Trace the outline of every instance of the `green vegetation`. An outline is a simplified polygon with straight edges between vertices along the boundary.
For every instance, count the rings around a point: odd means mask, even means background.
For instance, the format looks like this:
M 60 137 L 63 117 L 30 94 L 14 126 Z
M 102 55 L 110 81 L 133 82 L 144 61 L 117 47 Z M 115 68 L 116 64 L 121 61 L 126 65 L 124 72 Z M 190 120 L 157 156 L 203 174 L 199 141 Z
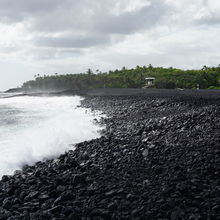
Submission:
M 90 68 L 86 73 L 74 74 L 70 74 L 60 75 L 56 73 L 53 75 L 43 75 L 45 76 L 36 75 L 34 80 L 29 81 L 24 83 L 22 87 L 24 89 L 41 89 L 45 90 L 50 89 L 74 89 L 76 90 L 81 89 L 104 88 L 141 88 L 145 86 L 146 82 L 145 77 L 154 77 L 156 78 L 154 86 L 156 88 L 165 88 L 172 89 L 176 88 L 191 89 L 196 89 L 199 84 L 199 88 L 204 89 L 216 89 L 220 88 L 220 65 L 217 67 L 208 67 L 204 66 L 201 70 L 183 70 L 170 67 L 171 68 L 154 67 L 150 64 L 148 67 L 144 66 L 142 67 L 138 66 L 132 69 L 128 69 L 124 67 L 120 70 L 116 69 L 116 70 L 103 73 L 98 70 L 94 73 Z
M 207 89 L 220 89 L 220 86 L 211 86 Z

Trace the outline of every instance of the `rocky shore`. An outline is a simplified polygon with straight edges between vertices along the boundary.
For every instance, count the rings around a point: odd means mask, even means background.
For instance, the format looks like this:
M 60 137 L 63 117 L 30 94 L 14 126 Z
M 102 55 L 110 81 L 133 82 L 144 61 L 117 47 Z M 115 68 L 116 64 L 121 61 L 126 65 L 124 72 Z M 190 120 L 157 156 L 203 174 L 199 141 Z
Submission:
M 4 176 L 0 182 L 0 219 L 58 219 L 88 220 L 109 219 L 193 219 L 220 219 L 220 98 L 219 93 L 213 94 L 205 93 L 193 94 L 181 92 L 167 94 L 158 92 L 152 93 L 126 92 L 122 95 L 116 94 L 86 94 L 81 106 L 95 110 L 100 110 L 107 116 L 96 122 L 107 126 L 101 137 L 97 139 L 77 144 L 75 151 L 70 151 L 53 160 L 37 163 L 33 166 L 24 166 L 23 171 L 18 171 L 12 176 Z

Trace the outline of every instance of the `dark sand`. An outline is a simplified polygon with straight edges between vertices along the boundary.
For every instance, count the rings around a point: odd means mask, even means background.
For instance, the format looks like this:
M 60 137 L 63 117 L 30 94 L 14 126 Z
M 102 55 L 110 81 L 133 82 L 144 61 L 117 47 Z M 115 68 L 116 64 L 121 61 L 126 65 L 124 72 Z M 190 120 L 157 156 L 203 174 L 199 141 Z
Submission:
M 13 176 L 4 176 L 0 184 L 0 219 L 113 219 L 220 219 L 220 180 L 219 176 L 220 168 L 220 91 L 193 90 L 117 89 L 98 89 L 81 92 L 86 97 L 82 102 L 82 106 L 101 111 L 108 116 L 97 123 L 106 124 L 102 137 L 94 140 L 77 144 L 75 150 L 62 155 L 58 159 L 39 162 L 33 166 L 25 166 L 22 172 L 18 172 Z

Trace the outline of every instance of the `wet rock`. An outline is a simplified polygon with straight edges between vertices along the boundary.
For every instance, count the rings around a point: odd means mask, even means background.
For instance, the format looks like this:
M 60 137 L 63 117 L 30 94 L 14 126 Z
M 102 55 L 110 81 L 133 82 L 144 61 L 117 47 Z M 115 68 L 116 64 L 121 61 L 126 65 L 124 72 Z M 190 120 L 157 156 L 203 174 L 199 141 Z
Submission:
M 38 197 L 40 201 L 43 201 L 48 199 L 49 197 L 49 196 L 46 192 L 42 192 Z
M 73 220 L 81 220 L 82 219 L 80 214 L 76 212 L 72 212 L 71 215 L 70 213 L 68 219 Z
M 75 174 L 73 177 L 72 182 L 73 186 L 77 186 L 78 184 L 82 184 L 86 183 L 86 174 L 84 173 L 82 174 Z
M 79 165 L 77 161 L 73 158 L 70 156 L 66 157 L 64 160 L 64 164 L 69 167 L 78 167 Z
M 1 181 L 4 182 L 5 182 L 9 181 L 10 177 L 11 176 L 3 175 Z
M 146 159 L 149 153 L 149 151 L 150 150 L 147 149 L 143 150 L 142 154 L 145 159 Z
M 12 202 L 7 198 L 3 200 L 2 205 L 3 208 L 8 210 L 9 209 L 11 208 L 12 204 Z
M 95 217 L 102 217 L 104 219 L 108 220 L 109 219 L 110 220 L 111 219 L 111 215 L 110 214 L 107 210 L 103 209 L 93 209 L 90 214 L 90 216 L 94 218 Z
M 52 213 L 53 214 L 58 213 L 62 211 L 63 207 L 59 205 L 60 206 L 56 206 L 52 208 L 47 210 L 48 213 Z
M 28 201 L 35 198 L 39 195 L 39 192 L 37 191 L 33 191 L 29 193 L 24 199 L 24 201 Z
M 117 204 L 115 202 L 111 202 L 113 203 L 108 204 L 107 208 L 111 211 L 113 211 L 117 209 Z
M 73 193 L 71 192 L 73 191 L 68 190 L 70 191 L 66 191 L 61 194 L 54 202 L 54 206 L 55 206 L 60 203 L 63 202 L 69 201 L 73 199 L 74 197 Z
M 212 207 L 212 210 L 218 212 L 220 211 L 220 205 L 216 205 Z
M 57 191 L 64 192 L 66 190 L 66 186 L 60 185 L 57 187 Z
M 89 160 L 90 159 L 89 154 L 85 151 L 81 156 L 81 160 Z
M 117 191 L 115 190 L 111 190 L 107 192 L 106 191 L 105 196 L 109 197 L 110 196 L 114 196 L 112 195 L 116 194 Z

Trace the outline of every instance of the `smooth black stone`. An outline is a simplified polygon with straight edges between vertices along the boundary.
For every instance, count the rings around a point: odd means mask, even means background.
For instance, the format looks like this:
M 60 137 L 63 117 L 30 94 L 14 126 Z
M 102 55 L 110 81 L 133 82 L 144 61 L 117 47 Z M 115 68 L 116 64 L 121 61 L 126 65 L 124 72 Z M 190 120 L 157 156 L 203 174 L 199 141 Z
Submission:
M 64 192 L 54 201 L 54 205 L 56 205 L 62 202 L 64 202 L 72 200 L 74 197 L 73 193 L 71 191 L 67 191 L 65 192 Z
M 79 184 L 84 184 L 86 181 L 86 175 L 84 174 L 75 174 L 73 177 L 72 182 L 73 186 L 77 186 Z
M 9 209 L 11 208 L 12 204 L 12 202 L 7 198 L 3 200 L 2 205 L 3 208 L 8 210 Z
M 63 207 L 59 205 L 60 206 L 56 206 L 52 208 L 47 210 L 49 212 L 47 213 L 51 213 L 54 214 L 62 211 Z
M 9 181 L 10 177 L 6 175 L 3 175 L 1 180 L 2 182 L 6 182 Z

